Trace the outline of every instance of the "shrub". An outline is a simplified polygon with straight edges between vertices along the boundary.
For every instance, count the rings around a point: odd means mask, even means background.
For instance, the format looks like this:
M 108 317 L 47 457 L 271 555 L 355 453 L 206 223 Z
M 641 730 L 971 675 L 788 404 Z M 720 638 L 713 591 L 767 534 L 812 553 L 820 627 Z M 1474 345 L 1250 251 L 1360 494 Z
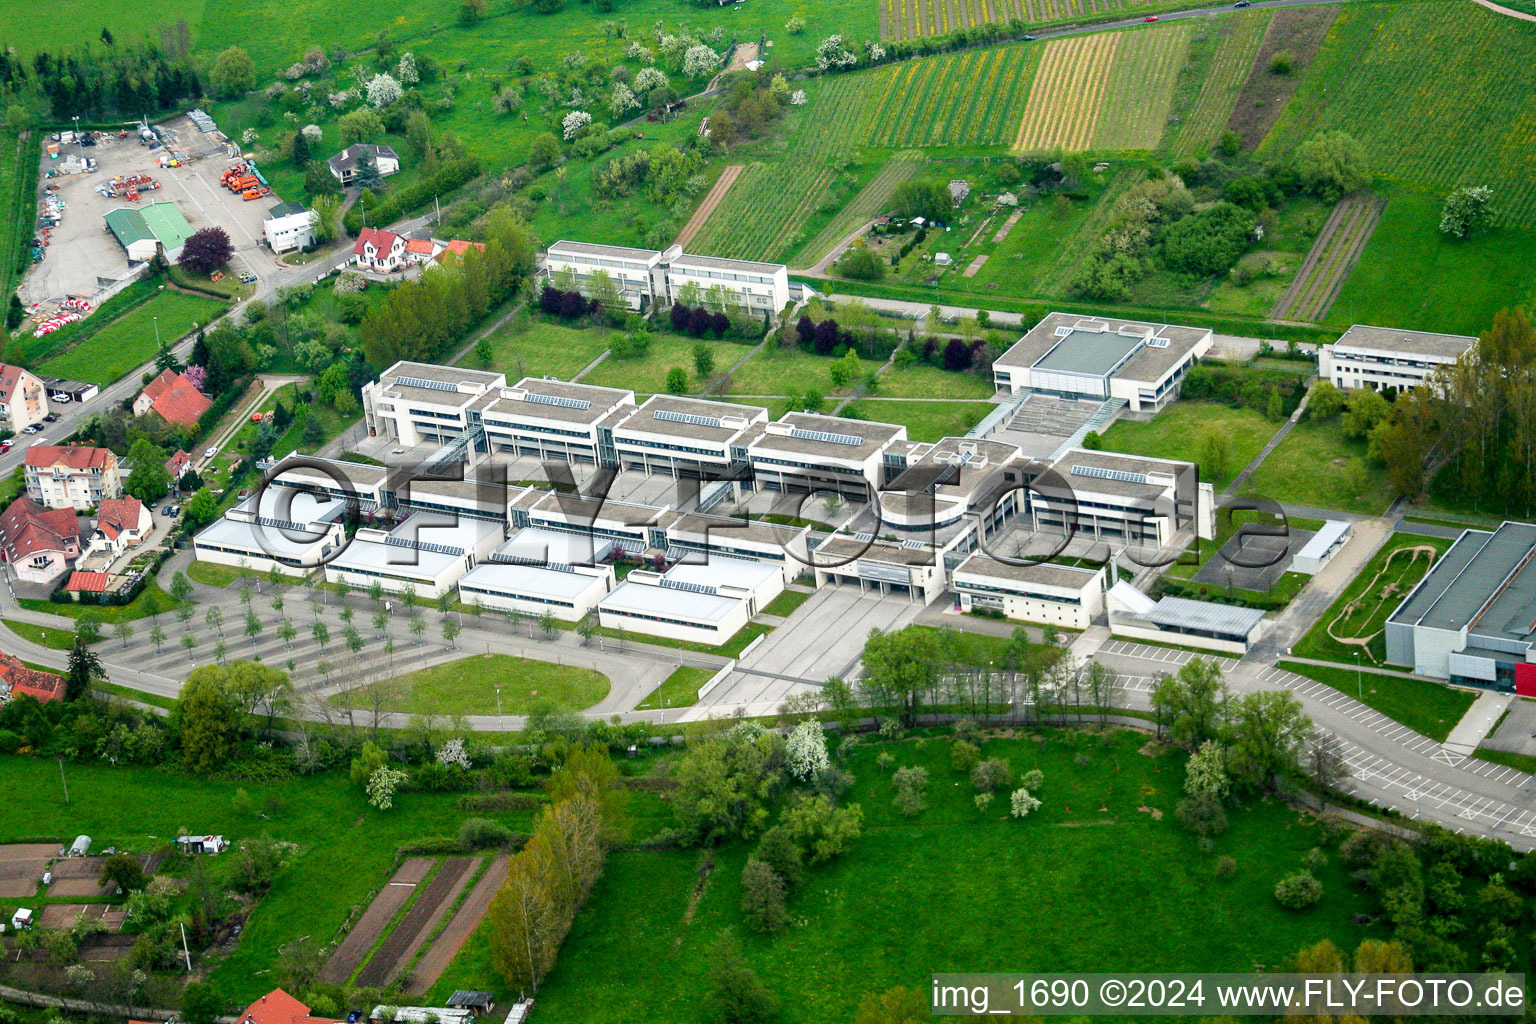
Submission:
M 1237 862 L 1232 856 L 1223 856 L 1217 862 L 1214 871 L 1217 877 L 1223 879 L 1232 877 L 1235 873 L 1237 869 Z
M 929 779 L 926 769 L 919 767 L 897 769 L 893 779 L 896 790 L 894 801 L 899 812 L 905 816 L 912 817 L 922 812 L 925 807 L 925 793 Z
M 464 820 L 459 827 L 459 839 L 465 851 L 488 849 L 505 850 L 511 843 L 513 834 L 506 826 L 492 819 L 480 817 L 473 817 Z
M 1320 900 L 1323 894 L 1323 885 L 1308 872 L 1298 872 L 1283 879 L 1277 885 L 1274 892 L 1276 901 L 1282 906 L 1294 910 L 1305 909 L 1314 905 Z
M 1023 787 L 1032 791 L 1037 791 L 1043 787 L 1044 779 L 1043 772 L 1037 768 L 1027 772 L 1021 777 L 1020 782 Z
M 1010 814 L 1016 818 L 1024 818 L 1041 806 L 1041 801 L 1031 795 L 1025 787 L 1013 791 L 1010 797 Z
M 1011 768 L 1004 759 L 989 759 L 978 764 L 972 769 L 971 778 L 973 787 L 980 793 L 989 795 L 1011 784 L 1012 778 Z
M 769 864 L 755 857 L 749 857 L 742 872 L 741 881 L 742 892 L 740 906 L 744 921 L 754 931 L 770 934 L 780 930 L 788 923 L 784 882 Z
M 980 750 L 975 744 L 966 740 L 957 740 L 952 744 L 950 760 L 952 768 L 959 772 L 968 772 L 979 763 L 980 755 Z

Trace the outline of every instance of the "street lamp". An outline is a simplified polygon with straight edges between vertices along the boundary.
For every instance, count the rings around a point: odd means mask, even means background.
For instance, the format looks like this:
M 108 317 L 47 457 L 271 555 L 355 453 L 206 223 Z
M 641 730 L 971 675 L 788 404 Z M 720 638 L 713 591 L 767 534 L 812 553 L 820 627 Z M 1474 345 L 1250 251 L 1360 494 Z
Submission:
M 157 348 L 157 352 L 162 346 L 158 329 L 158 315 L 152 317 Z
M 499 729 L 504 735 L 505 731 L 504 719 L 502 715 L 502 709 L 500 693 L 500 687 L 498 684 L 495 689 L 498 711 Z
M 1354 653 L 1357 669 L 1357 699 L 1363 700 L 1363 683 L 1361 674 L 1360 651 L 1356 650 Z

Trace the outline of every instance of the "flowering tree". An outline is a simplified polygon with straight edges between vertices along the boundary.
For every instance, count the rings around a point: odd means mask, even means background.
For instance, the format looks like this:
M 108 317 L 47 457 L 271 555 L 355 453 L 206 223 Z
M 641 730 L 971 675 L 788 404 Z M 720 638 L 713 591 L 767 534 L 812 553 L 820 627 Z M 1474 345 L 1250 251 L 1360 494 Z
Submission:
M 829 761 L 822 724 L 817 720 L 809 719 L 798 724 L 791 734 L 786 744 L 785 753 L 786 768 L 792 776 L 803 781 L 811 779 L 825 770 L 829 765 Z
M 318 124 L 307 124 L 300 130 L 308 142 L 313 143 L 319 142 L 322 138 L 324 132 Z
M 349 105 L 352 101 L 356 99 L 357 93 L 353 90 L 348 89 L 330 93 L 327 95 L 327 101 L 332 108 L 339 109 Z
M 804 105 L 807 101 L 807 93 L 802 89 L 794 91 L 790 97 L 790 101 L 791 105 L 796 106 Z
M 820 70 L 838 70 L 855 66 L 858 62 L 858 56 L 846 46 L 842 35 L 835 34 L 824 39 L 817 49 L 816 63 Z
M 1442 232 L 1458 238 L 1464 238 L 1490 225 L 1495 217 L 1492 189 L 1486 186 L 1468 186 L 1456 190 L 1449 195 L 1444 204 L 1440 226 Z
M 660 87 L 666 87 L 669 83 L 665 73 L 654 67 L 644 67 L 636 74 L 633 80 L 633 90 L 641 93 L 645 93 Z
M 394 795 L 398 788 L 408 780 L 407 772 L 380 765 L 369 777 L 366 786 L 368 802 L 378 810 L 387 810 L 392 807 Z
M 580 110 L 568 112 L 561 120 L 563 138 L 567 141 L 573 140 L 581 130 L 592 123 L 592 117 L 588 112 Z
M 400 82 L 405 85 L 416 84 L 419 80 L 419 73 L 413 53 L 408 51 L 401 56 L 396 69 L 396 76 Z
M 471 769 L 471 761 L 462 738 L 455 737 L 448 740 L 438 749 L 436 756 L 438 763 L 445 767 L 456 767 L 466 770 Z
M 707 74 L 717 69 L 721 63 L 721 57 L 716 51 L 702 44 L 698 44 L 689 47 L 684 55 L 682 69 L 685 75 L 691 77 Z
M 381 73 L 369 80 L 366 87 L 366 94 L 369 104 L 377 109 L 382 109 L 399 100 L 403 92 L 401 85 L 395 78 L 387 74 Z
M 866 53 L 870 63 L 878 63 L 884 60 L 887 55 L 886 49 L 876 41 L 870 41 L 866 43 Z
M 183 376 L 200 392 L 205 391 L 206 371 L 204 367 L 193 365 L 187 367 L 183 372 Z
M 630 88 L 624 82 L 615 82 L 609 95 L 608 106 L 615 119 L 620 118 L 626 111 L 639 107 L 639 102 Z
M 1012 792 L 1010 799 L 1010 808 L 1012 816 L 1018 818 L 1024 818 L 1041 806 L 1041 801 L 1030 795 L 1029 791 L 1023 787 Z
M 248 127 L 243 130 L 241 136 L 242 145 L 247 146 L 253 145 L 258 139 L 258 132 L 253 128 Z
M 1186 765 L 1185 792 L 1191 796 L 1211 797 L 1219 801 L 1226 797 L 1230 788 L 1230 781 L 1227 773 L 1225 748 L 1216 740 L 1206 740 L 1189 759 Z
M 647 65 L 651 64 L 655 59 L 653 51 L 636 41 L 631 41 L 624 47 L 624 56 L 628 59 L 634 60 Z

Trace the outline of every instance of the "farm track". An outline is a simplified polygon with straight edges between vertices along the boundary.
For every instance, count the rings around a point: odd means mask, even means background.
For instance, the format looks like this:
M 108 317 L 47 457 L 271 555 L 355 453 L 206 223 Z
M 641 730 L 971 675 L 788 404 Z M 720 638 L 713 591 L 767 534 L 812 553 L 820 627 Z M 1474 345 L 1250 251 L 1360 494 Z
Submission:
M 720 176 L 674 241 L 675 245 L 687 247 L 702 229 L 705 223 L 743 171 L 745 165 L 734 164 L 726 166 Z
M 327 984 L 346 984 L 389 922 L 410 897 L 435 863 L 431 858 L 413 857 L 406 860 L 374 898 L 321 969 L 320 980 Z
M 382 987 L 394 979 L 426 938 L 437 918 L 443 914 L 478 859 L 473 857 L 452 857 L 444 860 L 435 875 L 417 897 L 401 920 L 358 974 L 355 982 L 358 987 Z
M 501 854 L 494 859 L 451 919 L 418 963 L 413 974 L 412 986 L 415 991 L 424 993 L 435 984 L 474 932 L 488 911 L 492 901 L 504 882 L 508 873 L 509 857 Z
M 1244 81 L 1252 66 L 1270 20 L 1270 11 L 1257 11 L 1229 16 L 1221 24 L 1221 37 L 1198 95 L 1189 115 L 1180 126 L 1172 150 L 1176 157 L 1194 157 L 1213 143 L 1230 116 Z
M 904 151 L 892 157 L 875 177 L 809 242 L 800 250 L 793 262 L 795 266 L 809 266 L 818 263 L 834 249 L 844 236 L 860 224 L 879 214 L 889 200 L 896 187 L 916 175 L 924 166 L 927 157 L 920 151 Z
M 1357 193 L 1340 201 L 1335 207 L 1291 284 L 1271 312 L 1271 319 L 1304 322 L 1317 322 L 1326 315 L 1372 234 L 1386 204 L 1377 196 Z

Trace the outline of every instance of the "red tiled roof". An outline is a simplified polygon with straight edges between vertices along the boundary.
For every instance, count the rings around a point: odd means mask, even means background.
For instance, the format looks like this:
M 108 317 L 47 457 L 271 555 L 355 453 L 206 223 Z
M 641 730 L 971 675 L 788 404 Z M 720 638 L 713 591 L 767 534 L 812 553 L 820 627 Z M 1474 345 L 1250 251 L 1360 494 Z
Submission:
M 0 538 L 4 539 L 7 557 L 13 562 L 40 551 L 57 550 L 61 551 L 78 544 L 79 532 L 78 521 L 73 511 L 66 509 L 46 510 L 25 495 L 12 502 L 0 516 Z
M 83 470 L 94 468 L 104 469 L 113 456 L 109 449 L 87 446 L 34 445 L 27 450 L 25 465 L 37 468 L 50 468 L 61 464 L 70 469 Z
M 385 254 L 391 250 L 397 237 L 395 233 L 382 229 L 365 227 L 360 232 L 354 247 L 354 255 L 363 256 L 365 244 L 371 242 L 378 253 Z
M 237 1018 L 237 1024 L 315 1024 L 322 1021 L 334 1024 L 335 1018 L 310 1017 L 309 1007 L 281 989 L 276 989 L 254 1002 Z
M 65 692 L 65 680 L 59 676 L 29 668 L 13 655 L 0 653 L 0 684 L 8 685 L 10 696 L 30 695 L 41 702 L 62 699 Z
M 436 245 L 429 239 L 407 239 L 405 249 L 406 253 L 430 255 L 436 253 Z
M 23 368 L 9 364 L 0 363 L 0 402 L 9 401 L 16 386 L 19 382 L 22 374 L 26 372 Z
M 105 572 L 86 572 L 77 570 L 72 572 L 66 585 L 65 589 L 69 591 L 92 593 L 100 593 L 107 591 L 108 577 Z
M 190 454 L 183 450 L 179 450 L 165 462 L 165 468 L 172 478 L 173 483 L 177 481 L 191 464 L 192 460 Z
M 167 369 L 147 386 L 141 394 L 151 399 L 151 408 L 168 422 L 191 426 L 195 425 L 200 417 L 212 404 L 184 375 Z
M 144 508 L 138 498 L 126 497 L 125 498 L 105 499 L 99 504 L 97 527 L 101 528 L 112 527 L 118 530 L 130 530 L 139 528 Z
M 482 250 L 486 249 L 484 243 L 472 242 L 464 240 L 455 239 L 447 242 L 443 252 L 437 257 L 440 261 L 449 254 L 460 258 L 472 248 Z

